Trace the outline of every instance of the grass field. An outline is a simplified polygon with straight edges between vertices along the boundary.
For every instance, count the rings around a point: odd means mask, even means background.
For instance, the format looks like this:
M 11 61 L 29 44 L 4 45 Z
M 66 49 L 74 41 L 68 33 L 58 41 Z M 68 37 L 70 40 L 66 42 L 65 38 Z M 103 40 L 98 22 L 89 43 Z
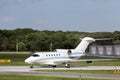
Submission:
M 71 78 L 61 77 L 57 77 L 43 76 L 36 76 L 22 75 L 10 75 L 4 74 L 6 75 L 1 74 L 3 75 L 0 75 L 0 80 L 108 80 L 106 79 L 97 79 L 89 78 L 91 79 L 85 78 Z
M 11 61 L 11 63 L 0 63 L 0 67 L 1 65 L 6 66 L 19 66 L 22 65 L 20 66 L 24 65 L 28 65 L 24 63 L 24 60 L 29 56 L 31 55 L 29 54 L 15 54 L 9 53 L 11 54 L 7 53 L 9 54 L 0 54 L 0 59 L 10 59 Z
M 25 59 L 31 55 L 32 54 L 19 54 L 5 53 L 7 54 L 0 53 L 0 59 L 11 59 L 12 62 L 10 63 L 0 63 L 0 66 L 27 66 L 30 64 L 25 64 L 24 61 Z M 80 62 L 70 63 L 72 67 L 73 66 L 120 66 L 120 58 L 115 60 L 109 61 L 105 61 L 93 62 L 92 64 L 88 64 L 85 62 Z M 80 59 L 102 59 L 99 57 L 90 57 L 86 56 L 88 57 L 83 57 Z M 39 65 L 40 66 L 39 64 L 35 64 L 35 65 Z M 63 64 L 62 66 L 64 66 Z

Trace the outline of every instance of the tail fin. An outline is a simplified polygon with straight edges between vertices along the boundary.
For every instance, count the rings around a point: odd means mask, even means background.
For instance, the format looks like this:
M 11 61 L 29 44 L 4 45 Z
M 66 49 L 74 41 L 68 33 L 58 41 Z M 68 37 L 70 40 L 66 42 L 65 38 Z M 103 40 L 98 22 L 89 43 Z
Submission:
M 84 38 L 83 38 L 81 42 L 79 44 L 75 49 L 75 50 L 85 52 L 85 51 L 90 43 L 94 42 L 96 40 L 90 37 L 86 37 Z

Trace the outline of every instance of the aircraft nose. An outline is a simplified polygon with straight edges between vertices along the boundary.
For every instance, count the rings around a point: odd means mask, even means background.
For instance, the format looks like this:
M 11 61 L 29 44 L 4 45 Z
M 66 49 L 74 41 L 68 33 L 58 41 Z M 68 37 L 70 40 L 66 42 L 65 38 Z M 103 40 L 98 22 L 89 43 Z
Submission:
M 29 59 L 28 57 L 25 61 L 25 63 L 31 64 L 32 63 Z
M 27 60 L 26 58 L 25 63 L 28 63 L 28 59 Z

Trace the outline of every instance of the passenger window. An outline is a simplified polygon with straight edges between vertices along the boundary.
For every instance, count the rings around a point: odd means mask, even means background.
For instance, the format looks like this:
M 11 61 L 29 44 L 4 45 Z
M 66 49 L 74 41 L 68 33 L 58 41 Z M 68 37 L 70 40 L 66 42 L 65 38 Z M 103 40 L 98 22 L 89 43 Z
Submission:
M 38 54 L 34 54 L 31 56 L 35 57 L 39 57 L 39 55 Z
M 58 54 L 55 55 L 58 56 Z

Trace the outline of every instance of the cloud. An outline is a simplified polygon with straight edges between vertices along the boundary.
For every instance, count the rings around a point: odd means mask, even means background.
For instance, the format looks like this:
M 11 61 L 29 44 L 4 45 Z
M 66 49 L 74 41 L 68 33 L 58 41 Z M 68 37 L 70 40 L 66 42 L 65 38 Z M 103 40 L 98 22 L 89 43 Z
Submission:
M 0 22 L 9 23 L 10 22 L 14 22 L 16 19 L 13 17 L 4 17 L 0 19 Z

